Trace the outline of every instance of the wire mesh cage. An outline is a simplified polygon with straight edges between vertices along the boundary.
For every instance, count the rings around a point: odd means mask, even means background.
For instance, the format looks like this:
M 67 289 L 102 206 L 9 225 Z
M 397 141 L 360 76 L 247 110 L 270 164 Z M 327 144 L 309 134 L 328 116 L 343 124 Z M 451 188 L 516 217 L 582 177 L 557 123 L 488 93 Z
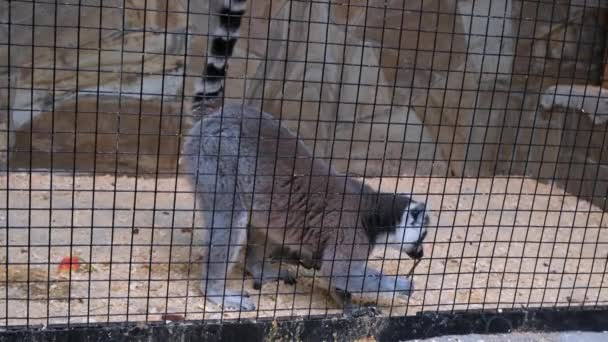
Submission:
M 383 316 L 406 316 L 418 313 L 523 308 L 595 308 L 607 304 L 608 233 L 604 219 L 608 178 L 605 165 L 608 104 L 606 94 L 607 4 L 599 0 L 352 0 L 193 1 L 185 0 L 0 0 L 0 325 L 5 327 L 59 324 L 328 316 L 344 313 L 330 282 L 339 279 L 325 268 L 343 261 L 322 252 L 351 246 L 347 262 L 367 266 L 362 282 L 391 278 L 394 291 L 371 290 L 357 295 L 337 291 L 358 305 L 372 305 Z M 222 299 L 252 303 L 230 311 L 202 292 L 201 279 L 219 274 L 210 264 L 213 253 L 225 259 Z M 231 223 L 213 229 L 232 233 L 222 241 L 209 237 L 210 222 L 227 211 Z M 200 99 L 203 76 L 223 86 L 217 100 Z M 254 247 L 254 233 L 264 229 L 261 256 Z M 420 219 L 426 230 L 407 220 L 421 207 Z M 235 197 L 245 201 L 245 216 L 238 216 Z M 421 245 L 417 261 L 407 248 L 415 242 Z M 253 274 L 259 265 L 267 266 L 267 276 Z M 213 39 L 222 39 L 228 45 L 214 50 Z M 267 251 L 271 239 L 282 251 Z M 402 281 L 414 286 L 403 291 L 396 286 Z M 202 101 L 206 109 L 191 109 L 195 101 Z M 216 207 L 224 195 L 227 207 Z M 213 198 L 211 211 L 204 198 Z M 330 230 L 342 238 L 328 238 Z M 218 32 L 218 23 L 229 28 Z

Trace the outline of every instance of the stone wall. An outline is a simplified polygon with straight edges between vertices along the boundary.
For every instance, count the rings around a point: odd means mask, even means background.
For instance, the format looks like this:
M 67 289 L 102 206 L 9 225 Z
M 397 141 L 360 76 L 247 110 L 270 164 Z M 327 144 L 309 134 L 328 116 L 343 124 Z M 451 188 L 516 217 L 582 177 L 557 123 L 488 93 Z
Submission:
M 159 171 L 166 172 L 174 169 L 179 141 L 186 45 L 186 19 L 185 10 L 180 1 L 151 0 L 146 2 L 148 10 L 144 10 L 144 1 L 134 0 L 116 1 L 102 1 L 95 0 L 82 3 L 66 1 L 59 4 L 32 2 L 1 2 L 0 19 L 7 23 L 9 12 L 11 16 L 10 36 L 8 24 L 0 26 L 0 35 L 3 43 L 10 44 L 10 53 L 4 44 L 1 51 L 3 89 L 10 78 L 10 94 L 4 93 L 0 100 L 5 106 L 9 94 L 12 108 L 8 122 L 13 133 L 10 139 L 12 146 L 9 166 L 13 168 L 27 167 L 89 170 L 131 172 L 156 170 L 157 151 L 161 152 Z M 11 68 L 5 68 L 9 60 Z
M 331 158 L 339 170 L 371 176 L 419 173 L 464 176 L 489 176 L 499 173 L 531 174 L 542 178 L 562 174 L 559 161 L 573 156 L 601 162 L 605 157 L 603 135 L 575 113 L 539 113 L 538 94 L 546 87 L 559 82 L 599 83 L 606 37 L 598 12 L 603 3 L 582 0 L 560 1 L 489 0 L 354 0 L 329 3 L 279 0 L 253 1 L 249 19 L 243 22 L 242 36 L 230 65 L 226 101 L 246 102 L 279 116 L 321 155 Z M 193 120 L 188 111 L 193 82 L 203 66 L 208 20 L 207 3 L 158 0 L 103 1 L 89 0 L 79 7 L 69 1 L 58 4 L 0 1 L 0 86 L 1 129 L 8 124 L 16 133 L 8 139 L 12 145 L 11 167 L 49 167 L 131 173 L 175 172 L 180 139 Z M 573 122 L 590 132 L 595 147 L 584 155 L 577 150 L 586 146 L 576 138 Z M 9 73 L 11 112 L 8 120 L 8 87 Z M 8 33 L 8 7 L 13 25 Z
M 603 79 L 607 44 L 606 25 L 606 1 L 584 0 L 574 0 L 570 2 L 541 2 L 513 1 L 519 19 L 517 23 L 519 41 L 516 47 L 516 58 L 511 80 L 511 93 L 515 101 L 507 112 L 505 125 L 524 128 L 508 130 L 505 140 L 509 143 L 506 147 L 513 146 L 510 152 L 503 151 L 503 157 L 512 160 L 511 168 L 502 167 L 499 172 L 523 173 L 544 179 L 556 179 L 571 193 L 591 200 L 599 207 L 605 207 L 608 190 L 608 169 L 604 166 L 607 160 L 606 147 L 606 124 L 596 125 L 581 111 L 556 109 L 550 112 L 544 112 L 538 109 L 539 94 L 548 87 L 555 84 L 578 85 L 600 85 Z

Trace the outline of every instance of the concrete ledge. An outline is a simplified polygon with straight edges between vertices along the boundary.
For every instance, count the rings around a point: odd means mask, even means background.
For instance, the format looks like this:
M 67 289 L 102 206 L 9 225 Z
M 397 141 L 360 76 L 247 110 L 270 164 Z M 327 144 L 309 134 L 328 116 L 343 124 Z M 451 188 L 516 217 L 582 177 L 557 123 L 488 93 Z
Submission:
M 485 334 L 500 334 L 516 332 L 540 332 L 547 333 L 563 331 L 604 331 L 608 325 L 608 306 L 596 308 L 557 308 L 530 310 L 476 311 L 448 313 L 429 313 L 406 317 L 368 317 L 356 318 L 334 317 L 302 317 L 277 320 L 243 321 L 209 321 L 204 323 L 191 321 L 164 324 L 160 323 L 142 324 L 113 324 L 89 326 L 79 325 L 30 328 L 22 327 L 0 332 L 0 341 L 171 341 L 262 341 L 266 340 L 329 341 L 351 341 L 364 338 L 372 338 L 378 341 L 391 341 L 426 338 L 448 335 Z

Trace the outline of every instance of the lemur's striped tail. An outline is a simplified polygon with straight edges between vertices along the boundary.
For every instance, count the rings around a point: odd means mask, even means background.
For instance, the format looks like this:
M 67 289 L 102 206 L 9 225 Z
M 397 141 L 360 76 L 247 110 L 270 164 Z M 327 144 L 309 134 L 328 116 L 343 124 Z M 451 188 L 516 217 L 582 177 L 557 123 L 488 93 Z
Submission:
M 210 29 L 209 37 L 211 42 L 209 46 L 205 69 L 201 78 L 196 85 L 196 93 L 192 105 L 193 111 L 199 110 L 205 107 L 207 101 L 213 102 L 222 95 L 227 68 L 228 60 L 231 57 L 238 38 L 242 19 L 247 7 L 247 0 L 210 0 L 211 22 L 213 29 Z

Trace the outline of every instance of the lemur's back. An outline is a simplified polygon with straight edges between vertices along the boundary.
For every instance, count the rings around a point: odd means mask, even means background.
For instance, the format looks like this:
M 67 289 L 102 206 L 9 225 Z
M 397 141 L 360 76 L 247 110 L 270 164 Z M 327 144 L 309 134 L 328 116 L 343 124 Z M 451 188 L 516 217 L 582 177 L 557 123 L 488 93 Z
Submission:
M 243 193 L 269 194 L 280 192 L 280 184 L 288 178 L 303 175 L 307 176 L 314 175 L 326 177 L 335 174 L 327 165 L 319 160 L 313 160 L 311 151 L 290 131 L 279 124 L 279 120 L 268 114 L 245 107 L 228 105 L 210 115 L 206 115 L 190 130 L 194 135 L 189 138 L 184 148 L 184 161 L 188 170 L 194 172 L 198 169 L 198 176 L 239 176 L 239 190 Z M 275 178 L 274 190 L 271 180 Z M 253 179 L 254 175 L 256 180 L 254 185 Z
M 304 249 L 316 250 L 329 239 L 341 239 L 343 234 L 329 229 L 340 227 L 355 228 L 357 221 L 356 213 L 364 186 L 361 182 L 354 182 L 332 170 L 327 162 L 313 158 L 312 152 L 291 132 L 280 125 L 277 119 L 268 114 L 237 106 L 227 106 L 218 112 L 205 116 L 190 132 L 200 132 L 200 136 L 191 137 L 189 143 L 185 146 L 186 164 L 190 172 L 198 171 L 196 183 L 199 192 L 207 192 L 206 197 L 214 193 L 224 193 L 215 197 L 215 209 L 232 210 L 235 195 L 251 213 L 250 220 L 251 227 L 275 230 L 276 234 L 269 235 L 282 245 L 299 247 L 304 243 Z

